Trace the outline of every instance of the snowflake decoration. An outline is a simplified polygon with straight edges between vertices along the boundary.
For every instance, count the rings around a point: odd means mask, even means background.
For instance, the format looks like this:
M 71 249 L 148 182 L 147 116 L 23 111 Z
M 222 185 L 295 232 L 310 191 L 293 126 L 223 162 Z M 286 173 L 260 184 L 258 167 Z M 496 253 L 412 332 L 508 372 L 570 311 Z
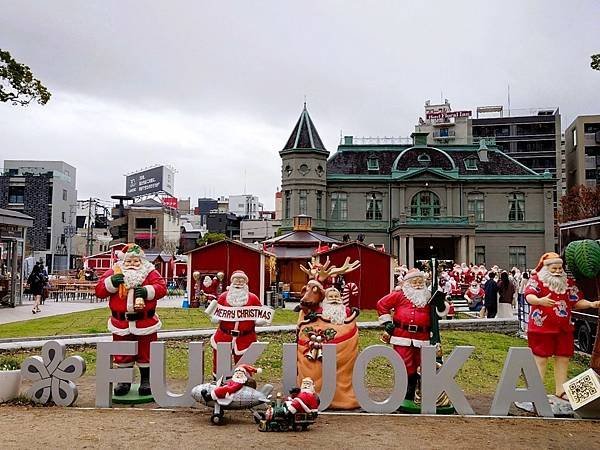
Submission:
M 45 404 L 52 400 L 57 406 L 71 406 L 76 400 L 78 396 L 78 389 L 73 381 L 83 375 L 86 369 L 85 360 L 80 356 L 72 356 L 65 358 L 66 346 L 56 341 L 47 341 L 42 348 L 42 357 L 38 356 L 29 357 L 22 363 L 21 370 L 23 379 L 34 381 L 31 387 L 25 395 L 35 402 Z

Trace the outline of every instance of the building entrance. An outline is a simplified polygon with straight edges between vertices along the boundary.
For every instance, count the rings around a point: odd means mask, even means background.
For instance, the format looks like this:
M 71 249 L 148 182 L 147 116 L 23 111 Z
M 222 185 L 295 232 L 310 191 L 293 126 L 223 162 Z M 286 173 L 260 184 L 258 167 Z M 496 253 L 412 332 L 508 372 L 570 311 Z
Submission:
M 429 260 L 434 257 L 438 260 L 456 260 L 455 255 L 455 242 L 456 238 L 450 237 L 446 237 L 442 238 L 438 237 L 432 237 L 422 238 L 414 237 L 414 256 L 415 260 Z

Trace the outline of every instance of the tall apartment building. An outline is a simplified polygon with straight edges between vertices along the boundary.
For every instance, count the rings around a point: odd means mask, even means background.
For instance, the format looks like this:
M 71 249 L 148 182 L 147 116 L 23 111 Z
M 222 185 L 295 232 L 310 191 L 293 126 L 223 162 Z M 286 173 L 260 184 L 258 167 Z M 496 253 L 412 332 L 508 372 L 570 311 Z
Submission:
M 477 143 L 480 138 L 495 138 L 496 145 L 505 153 L 536 172 L 541 174 L 547 171 L 556 177 L 556 171 L 560 166 L 561 120 L 559 109 L 548 109 L 528 110 L 526 115 L 521 115 L 512 110 L 510 116 L 505 116 L 502 105 L 497 107 L 477 107 L 477 117 L 471 120 L 473 141 Z M 480 115 L 492 113 L 494 117 L 479 117 Z
M 26 254 L 44 259 L 50 270 L 65 270 L 67 266 L 67 248 L 66 229 L 70 213 L 77 201 L 76 180 L 76 168 L 62 161 L 4 160 L 4 169 L 0 175 L 0 208 L 9 209 L 23 213 L 34 218 L 34 224 L 27 232 Z
M 566 175 L 566 185 L 567 191 L 576 185 L 598 186 L 600 178 L 600 115 L 583 115 L 576 118 L 565 131 Z

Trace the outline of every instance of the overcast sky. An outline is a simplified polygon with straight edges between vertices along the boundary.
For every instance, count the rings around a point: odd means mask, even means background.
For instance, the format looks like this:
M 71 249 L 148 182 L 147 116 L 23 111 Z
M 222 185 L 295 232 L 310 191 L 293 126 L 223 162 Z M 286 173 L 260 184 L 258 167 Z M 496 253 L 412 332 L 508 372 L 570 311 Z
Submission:
M 507 103 L 507 86 L 510 82 L 511 108 L 561 107 L 563 130 L 577 115 L 600 113 L 600 72 L 589 69 L 590 54 L 600 53 L 600 1 L 428 1 L 236 1 L 48 1 L 0 0 L 0 47 L 31 68 L 53 94 L 47 106 L 32 105 L 26 108 L 0 104 L 0 159 L 61 159 L 77 167 L 79 199 L 92 196 L 104 199 L 124 192 L 124 173 L 165 162 L 176 168 L 175 191 L 180 198 L 248 193 L 258 194 L 267 209 L 274 207 L 274 193 L 281 182 L 279 150 L 284 145 L 300 113 L 306 95 L 309 112 L 329 152 L 335 152 L 341 132 L 357 136 L 410 136 L 427 99 L 448 98 L 455 110 Z

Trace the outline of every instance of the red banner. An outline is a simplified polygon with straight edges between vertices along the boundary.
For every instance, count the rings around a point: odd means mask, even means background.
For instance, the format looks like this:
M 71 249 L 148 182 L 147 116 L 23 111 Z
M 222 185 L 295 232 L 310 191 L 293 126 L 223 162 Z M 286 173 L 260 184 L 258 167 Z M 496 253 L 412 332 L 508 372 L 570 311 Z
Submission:
M 178 208 L 178 199 L 174 197 L 166 197 L 162 199 L 162 201 L 163 205 L 171 208 L 176 209 Z

